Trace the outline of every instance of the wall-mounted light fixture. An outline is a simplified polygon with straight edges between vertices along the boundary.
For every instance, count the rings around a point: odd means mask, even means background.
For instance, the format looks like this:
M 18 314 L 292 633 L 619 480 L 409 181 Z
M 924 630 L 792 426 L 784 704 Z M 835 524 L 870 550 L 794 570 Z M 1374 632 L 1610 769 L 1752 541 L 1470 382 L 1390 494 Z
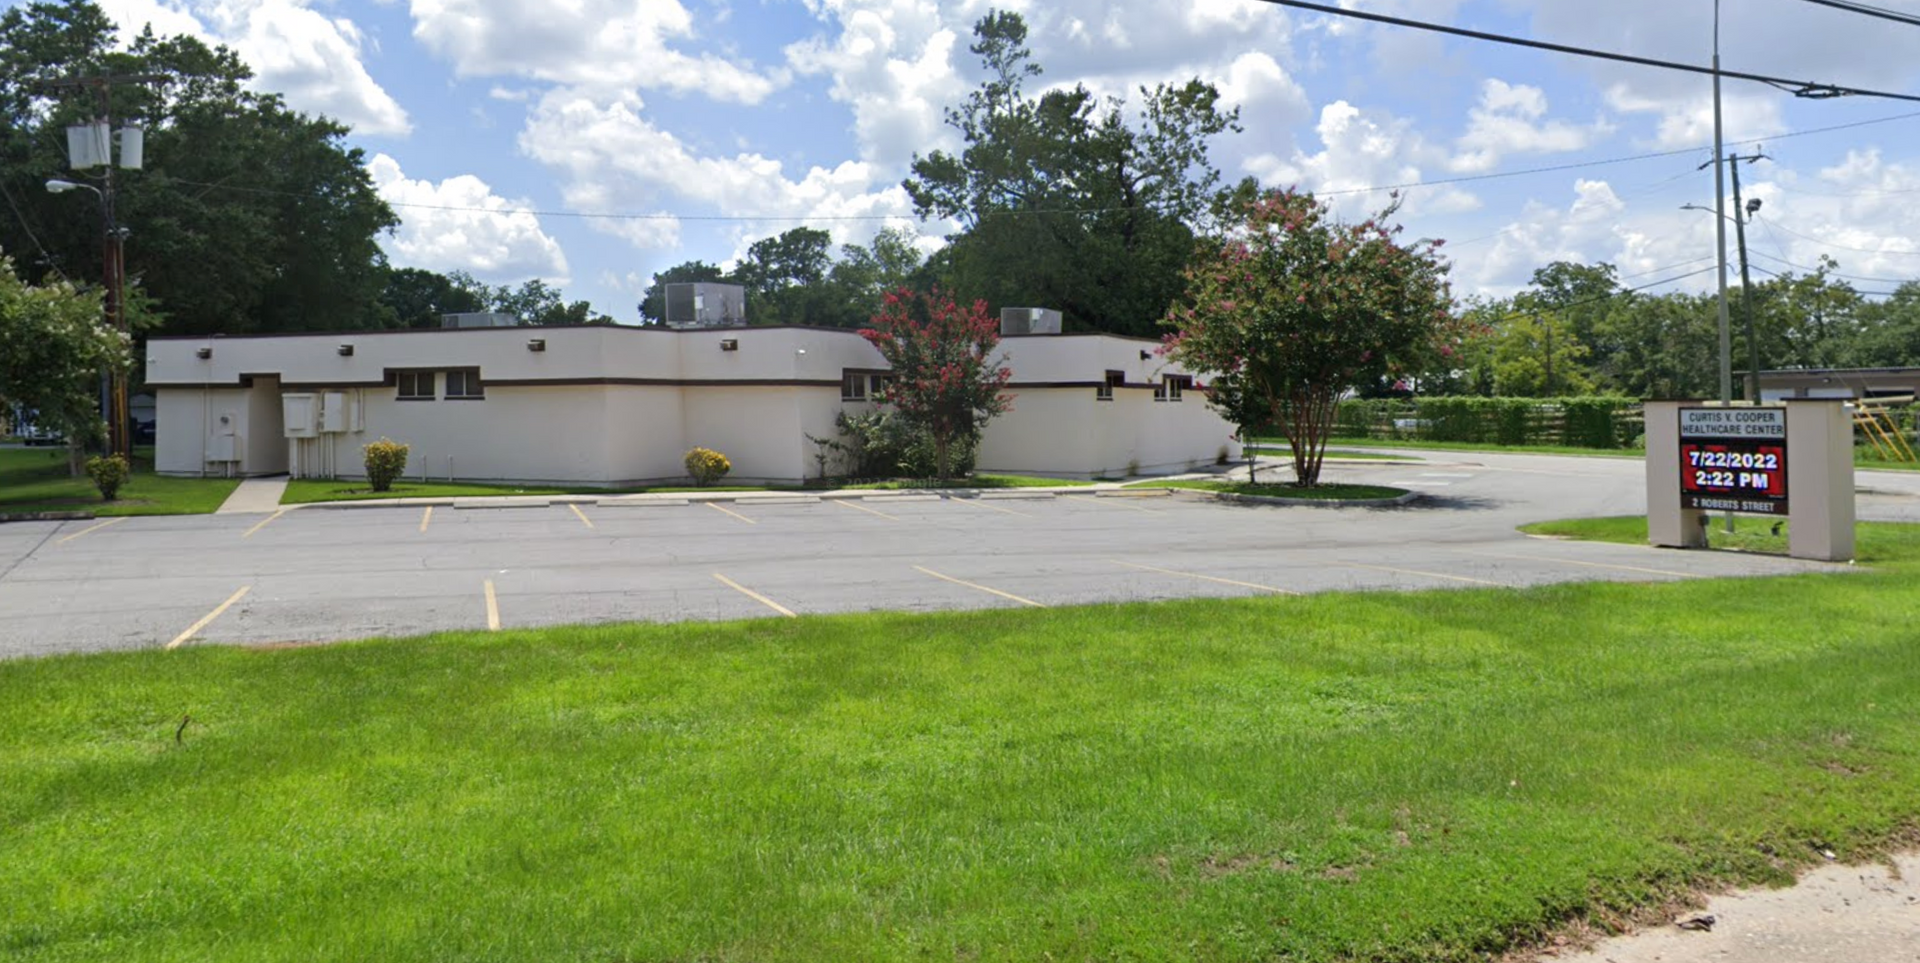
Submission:
M 350 357 L 354 355 L 355 349 L 354 344 L 340 344 L 337 349 L 338 355 L 342 357 Z
M 544 352 L 546 349 L 546 343 L 545 339 L 537 338 L 527 340 L 527 349 L 531 352 Z
M 737 339 L 722 339 L 720 342 L 720 350 L 729 352 L 738 350 L 739 344 Z
M 202 360 L 206 360 L 211 358 L 213 353 L 211 346 L 204 346 L 196 349 L 196 357 Z
M 1143 349 L 1139 351 L 1139 359 L 1145 361 L 1152 360 L 1152 353 L 1147 350 Z

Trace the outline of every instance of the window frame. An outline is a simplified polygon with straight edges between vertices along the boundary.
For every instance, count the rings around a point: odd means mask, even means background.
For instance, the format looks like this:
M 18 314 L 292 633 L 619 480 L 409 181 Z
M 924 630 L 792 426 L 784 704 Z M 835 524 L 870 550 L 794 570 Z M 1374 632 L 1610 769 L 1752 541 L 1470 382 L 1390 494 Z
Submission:
M 844 368 L 841 383 L 841 402 L 846 403 L 862 403 L 870 400 L 870 374 Z
M 410 369 L 395 372 L 396 401 L 432 401 L 437 400 L 438 373 L 432 370 Z M 408 384 L 409 380 L 413 382 L 411 392 Z M 420 379 L 424 379 L 424 389 Z
M 1096 401 L 1103 401 L 1110 402 L 1115 400 L 1117 388 L 1124 386 L 1125 382 L 1125 373 L 1119 370 L 1107 369 L 1104 373 L 1104 379 L 1096 388 Z
M 456 368 L 445 370 L 443 397 L 447 400 L 485 400 L 485 387 L 478 368 Z M 460 376 L 462 392 L 457 394 L 454 390 L 454 380 L 456 375 Z

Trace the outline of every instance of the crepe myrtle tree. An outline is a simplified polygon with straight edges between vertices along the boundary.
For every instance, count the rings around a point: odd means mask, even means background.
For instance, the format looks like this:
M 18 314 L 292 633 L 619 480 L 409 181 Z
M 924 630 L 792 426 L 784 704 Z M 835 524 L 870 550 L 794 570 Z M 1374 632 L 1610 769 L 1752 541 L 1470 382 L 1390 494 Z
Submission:
M 1360 223 L 1342 223 L 1313 195 L 1289 190 L 1268 192 L 1247 203 L 1239 225 L 1188 264 L 1185 299 L 1174 304 L 1162 323 L 1174 331 L 1166 337 L 1163 352 L 1193 370 L 1210 373 L 1213 404 L 1247 436 L 1255 417 L 1278 429 L 1290 443 L 1297 485 L 1316 486 L 1338 401 L 1350 388 L 1417 370 L 1437 356 L 1452 354 L 1458 339 L 1444 263 L 1437 258 L 1438 241 L 1399 242 L 1400 226 L 1390 224 L 1399 200 Z
M 992 355 L 999 343 L 998 327 L 982 300 L 967 306 L 956 305 L 950 294 L 937 288 L 923 295 L 904 288 L 885 294 L 880 310 L 860 334 L 880 352 L 893 372 L 877 395 L 878 402 L 891 405 L 908 425 L 924 433 L 934 444 L 938 477 L 943 481 L 950 476 L 950 454 L 955 444 L 973 441 L 991 418 L 1011 409 L 1011 396 L 1004 392 L 1012 371 Z

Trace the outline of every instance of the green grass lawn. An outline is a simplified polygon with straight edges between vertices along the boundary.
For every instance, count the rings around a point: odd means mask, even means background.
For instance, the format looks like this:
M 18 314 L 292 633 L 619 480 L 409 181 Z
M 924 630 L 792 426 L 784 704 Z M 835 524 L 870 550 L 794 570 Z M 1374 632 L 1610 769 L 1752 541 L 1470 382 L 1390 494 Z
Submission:
M 69 475 L 66 448 L 37 448 L 0 449 L 0 513 L 60 511 L 88 511 L 101 516 L 185 514 L 209 513 L 217 509 L 238 484 L 236 479 L 174 478 L 152 474 L 150 451 L 136 449 L 133 475 L 121 489 L 115 502 L 103 502 L 90 479 Z
M 1369 500 L 1400 497 L 1408 492 L 1404 489 L 1381 486 L 1325 483 L 1309 488 L 1297 487 L 1291 484 L 1253 484 L 1220 480 L 1139 481 L 1127 487 L 1150 487 L 1187 489 L 1282 498 L 1333 501 Z
M 1717 882 L 1780 882 L 1824 847 L 1860 859 L 1920 820 L 1920 536 L 1902 529 L 1878 567 L 1760 580 L 1313 596 L 927 615 L 882 614 L 716 624 L 630 625 L 478 634 L 266 651 L 219 647 L 0 662 L 0 958 L 12 960 L 500 961 L 1051 959 L 1462 961 Z
M 890 490 L 944 488 L 993 489 L 1043 487 L 1071 487 L 1092 485 L 1089 481 L 1017 475 L 977 473 L 963 479 L 954 479 L 943 484 L 929 479 L 901 479 L 834 486 L 848 490 Z
M 1734 531 L 1726 531 L 1723 513 L 1710 516 L 1708 531 L 1708 546 L 1712 548 L 1783 555 L 1787 553 L 1790 525 L 1786 520 L 1747 515 L 1734 515 Z M 1602 518 L 1561 520 L 1521 526 L 1521 531 L 1536 535 L 1643 545 L 1648 545 L 1648 524 L 1645 516 L 1614 516 Z M 1860 522 L 1855 529 L 1857 561 L 1868 563 L 1920 558 L 1920 527 L 1886 523 Z

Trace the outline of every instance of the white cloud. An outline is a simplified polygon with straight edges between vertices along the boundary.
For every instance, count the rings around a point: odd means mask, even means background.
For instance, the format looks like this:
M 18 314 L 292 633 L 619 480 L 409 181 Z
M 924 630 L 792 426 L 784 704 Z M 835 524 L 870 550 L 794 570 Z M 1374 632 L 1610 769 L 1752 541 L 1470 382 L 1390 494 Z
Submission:
M 564 284 L 570 271 L 559 243 L 543 232 L 537 216 L 524 210 L 528 203 L 498 197 L 487 183 L 469 174 L 434 182 L 406 178 L 397 160 L 382 153 L 371 159 L 367 168 L 378 194 L 394 205 L 403 223 L 383 245 L 397 264 L 440 271 L 462 270 L 496 283 L 514 283 L 537 277 Z
M 1364 111 L 1343 100 L 1324 106 L 1316 130 L 1324 149 L 1310 155 L 1297 148 L 1287 160 L 1273 154 L 1258 155 L 1247 162 L 1246 169 L 1272 188 L 1291 184 L 1328 197 L 1338 211 L 1350 215 L 1383 207 L 1389 196 L 1384 192 L 1357 193 L 1358 189 L 1424 182 L 1421 161 L 1444 162 L 1445 153 L 1430 146 L 1409 121 L 1380 112 Z M 1408 191 L 1403 211 L 1407 216 L 1458 213 L 1475 209 L 1481 204 L 1475 196 L 1451 187 Z
M 824 75 L 830 78 L 829 96 L 850 108 L 861 157 L 886 166 L 903 168 L 914 153 L 951 145 L 952 137 L 944 122 L 944 109 L 964 97 L 965 87 L 952 63 L 957 48 L 965 56 L 958 32 L 941 21 L 937 4 L 910 0 L 866 6 L 845 0 L 829 0 L 820 4 L 817 13 L 838 18 L 842 32 L 833 40 L 817 36 L 787 46 L 786 57 L 795 71 L 803 75 Z
M 761 73 L 740 64 L 737 55 L 704 53 L 694 57 L 668 44 L 670 40 L 699 40 L 692 15 L 678 0 L 570 0 L 564 3 L 530 3 L 525 0 L 411 0 L 415 38 L 436 53 L 451 60 L 460 76 L 519 76 L 575 86 L 611 89 L 664 89 L 679 93 L 699 93 L 717 101 L 756 104 L 788 81 L 784 71 Z
M 1481 102 L 1469 112 L 1469 128 L 1457 141 L 1460 154 L 1450 160 L 1449 167 L 1456 172 L 1479 173 L 1493 170 L 1505 156 L 1512 154 L 1564 153 L 1585 149 L 1612 131 L 1603 120 L 1584 127 L 1557 120 L 1542 121 L 1548 110 L 1547 98 L 1541 88 L 1525 85 L 1512 85 L 1492 77 L 1483 83 Z
M 734 235 L 738 245 L 804 224 L 831 229 L 841 241 L 879 229 L 887 215 L 910 219 L 911 203 L 904 190 L 871 163 L 849 160 L 833 167 L 813 167 L 797 180 L 787 176 L 781 162 L 750 151 L 726 157 L 700 155 L 674 134 L 660 129 L 645 118 L 643 101 L 631 93 L 604 105 L 582 90 L 557 90 L 546 95 L 534 109 L 520 140 L 522 151 L 562 175 L 565 200 L 574 208 L 594 212 L 635 211 L 669 204 L 682 208 L 693 205 L 717 210 L 724 216 L 752 217 Z M 668 247 L 678 239 L 664 230 L 668 220 L 595 219 L 593 227 L 622 236 L 644 249 Z
M 308 7 L 306 0 L 192 0 L 175 4 L 163 0 L 104 0 L 103 9 L 123 27 L 122 39 L 129 39 L 149 23 L 161 35 L 188 35 L 233 47 L 254 71 L 253 89 L 281 93 L 295 109 L 324 114 L 344 122 L 361 134 L 404 135 L 412 130 L 408 113 L 370 76 L 362 60 L 365 38 L 351 19 L 327 17 Z

